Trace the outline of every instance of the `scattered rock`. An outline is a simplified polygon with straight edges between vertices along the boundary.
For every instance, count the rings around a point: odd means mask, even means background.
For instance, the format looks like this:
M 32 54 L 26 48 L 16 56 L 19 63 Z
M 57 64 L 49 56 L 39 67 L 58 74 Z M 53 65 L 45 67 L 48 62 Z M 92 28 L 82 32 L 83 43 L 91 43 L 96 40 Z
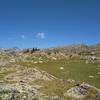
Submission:
M 43 62 L 44 61 L 40 61 L 38 62 L 42 64 Z
M 57 58 L 53 57 L 52 58 L 53 60 L 57 60 Z
M 60 70 L 64 70 L 64 67 L 60 67 Z
M 90 75 L 89 78 L 93 78 L 95 77 Z
M 0 66 L 4 66 L 10 62 L 3 60 L 1 60 L 0 58 Z
M 88 89 L 89 88 L 88 85 L 83 83 L 84 84 L 78 84 L 74 87 L 68 90 L 67 91 L 64 95 L 64 96 L 68 97 L 66 96 L 72 97 L 77 99 L 81 98 L 81 99 L 86 97 Z
M 96 100 L 100 100 L 100 91 L 96 93 Z
M 100 72 L 96 73 L 100 75 Z
M 53 76 L 44 71 L 41 70 L 37 68 L 25 68 L 27 69 L 22 70 L 24 71 L 20 70 L 14 73 L 10 74 L 5 77 L 5 80 L 9 81 L 13 81 L 22 82 L 20 81 L 27 82 L 33 80 L 41 79 L 44 80 L 52 80 L 57 78 Z
M 36 61 L 37 62 L 32 62 L 35 64 L 39 63 Z

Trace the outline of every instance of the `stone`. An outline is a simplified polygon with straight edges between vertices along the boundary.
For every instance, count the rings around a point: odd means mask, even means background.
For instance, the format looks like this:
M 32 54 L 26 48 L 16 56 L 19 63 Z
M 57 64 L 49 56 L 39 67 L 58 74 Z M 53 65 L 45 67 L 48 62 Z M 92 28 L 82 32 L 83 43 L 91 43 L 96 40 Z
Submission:
M 89 78 L 94 78 L 94 76 L 90 75 Z
M 96 73 L 100 75 L 100 72 Z
M 100 100 L 100 92 L 97 92 L 96 95 L 96 100 Z
M 64 70 L 64 67 L 60 67 L 60 70 Z
M 67 90 L 67 92 L 63 95 L 67 97 L 67 96 L 78 99 L 81 98 L 85 98 L 87 94 L 87 89 L 82 88 L 84 87 L 79 86 L 75 86 L 75 87 L 70 88 L 72 89 Z

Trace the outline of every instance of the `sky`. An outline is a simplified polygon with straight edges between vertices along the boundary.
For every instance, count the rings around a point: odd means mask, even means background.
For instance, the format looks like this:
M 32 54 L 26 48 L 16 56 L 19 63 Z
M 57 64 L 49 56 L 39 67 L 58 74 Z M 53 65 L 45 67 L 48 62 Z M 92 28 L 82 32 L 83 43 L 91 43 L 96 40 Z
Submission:
M 78 43 L 93 44 L 100 43 L 100 0 L 0 0 L 0 48 L 10 48 L 14 47 L 25 48 L 29 48 L 34 47 L 43 48 L 52 47 L 60 45 L 71 44 L 80 44 Z

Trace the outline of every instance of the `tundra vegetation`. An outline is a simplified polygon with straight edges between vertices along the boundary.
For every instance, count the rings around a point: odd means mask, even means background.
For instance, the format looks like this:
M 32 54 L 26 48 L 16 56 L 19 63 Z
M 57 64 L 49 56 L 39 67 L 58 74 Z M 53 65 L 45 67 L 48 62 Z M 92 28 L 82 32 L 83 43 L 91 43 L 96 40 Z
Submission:
M 99 44 L 90 46 L 82 44 L 76 44 L 78 45 L 61 46 L 53 48 L 41 49 L 34 48 L 20 49 L 7 49 L 1 48 L 0 51 L 0 100 L 100 100 L 100 46 Z

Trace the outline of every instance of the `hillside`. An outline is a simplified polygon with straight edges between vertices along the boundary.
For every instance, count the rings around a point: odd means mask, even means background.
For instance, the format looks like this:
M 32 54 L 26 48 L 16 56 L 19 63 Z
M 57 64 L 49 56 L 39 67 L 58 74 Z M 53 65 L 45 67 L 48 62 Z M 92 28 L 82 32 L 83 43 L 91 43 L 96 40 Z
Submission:
M 0 49 L 0 100 L 81 100 L 100 100 L 100 46 L 99 44 L 95 45 L 75 44 L 71 45 L 60 46 L 51 48 L 42 49 L 32 48 L 21 49 L 17 48 L 11 48 L 7 49 L 3 48 Z

